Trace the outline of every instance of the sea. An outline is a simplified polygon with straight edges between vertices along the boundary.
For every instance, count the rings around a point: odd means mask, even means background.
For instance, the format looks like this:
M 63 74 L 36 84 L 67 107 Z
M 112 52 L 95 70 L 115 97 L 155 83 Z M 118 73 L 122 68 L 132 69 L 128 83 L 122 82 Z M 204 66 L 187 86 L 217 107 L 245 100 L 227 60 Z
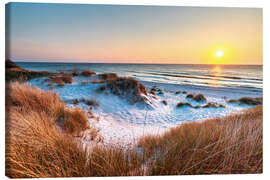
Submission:
M 116 73 L 120 76 L 125 76 L 132 77 L 145 82 L 163 83 L 172 84 L 190 85 L 201 86 L 220 87 L 237 88 L 250 89 L 254 91 L 262 91 L 263 87 L 263 65 L 213 65 L 191 64 L 129 64 L 107 63 L 59 63 L 37 62 L 15 62 L 21 67 L 29 70 L 57 72 L 61 71 L 66 72 L 71 72 L 75 69 L 79 71 L 85 70 L 90 70 L 98 73 L 102 73 L 106 72 L 111 73 Z

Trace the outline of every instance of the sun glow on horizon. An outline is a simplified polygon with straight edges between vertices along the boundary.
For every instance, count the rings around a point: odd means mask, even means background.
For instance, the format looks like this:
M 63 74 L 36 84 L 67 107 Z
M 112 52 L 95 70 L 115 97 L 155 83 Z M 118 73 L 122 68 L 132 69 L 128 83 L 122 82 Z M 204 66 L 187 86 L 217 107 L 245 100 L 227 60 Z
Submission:
M 214 45 L 213 45 L 204 50 L 205 56 L 204 55 L 205 61 L 203 61 L 207 64 L 217 64 L 215 65 L 222 64 L 233 64 L 238 61 L 238 55 L 237 55 L 239 52 L 238 48 L 231 44 L 227 43 L 219 43 Z

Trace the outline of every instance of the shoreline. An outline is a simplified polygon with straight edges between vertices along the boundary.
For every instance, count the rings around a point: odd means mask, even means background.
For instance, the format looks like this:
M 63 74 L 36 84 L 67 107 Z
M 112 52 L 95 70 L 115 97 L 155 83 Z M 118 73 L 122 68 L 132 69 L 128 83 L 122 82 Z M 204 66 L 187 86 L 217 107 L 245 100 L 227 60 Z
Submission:
M 157 82 L 142 81 L 138 80 L 141 82 L 146 85 L 151 86 L 157 85 L 165 89 L 167 89 L 167 91 L 188 90 L 192 93 L 197 93 L 201 90 L 206 94 L 215 94 L 215 92 L 226 93 L 230 94 L 231 95 L 235 95 L 235 93 L 239 94 L 240 93 L 244 95 L 240 96 L 236 96 L 236 98 L 246 96 L 257 97 L 261 97 L 263 94 L 263 90 L 258 88 L 253 88 L 252 89 L 257 91 L 255 91 L 251 92 L 250 89 L 252 88 L 247 88 L 239 87 L 240 88 L 221 87 L 216 87 L 195 85 L 183 84 L 185 85 L 180 84 L 176 84 Z

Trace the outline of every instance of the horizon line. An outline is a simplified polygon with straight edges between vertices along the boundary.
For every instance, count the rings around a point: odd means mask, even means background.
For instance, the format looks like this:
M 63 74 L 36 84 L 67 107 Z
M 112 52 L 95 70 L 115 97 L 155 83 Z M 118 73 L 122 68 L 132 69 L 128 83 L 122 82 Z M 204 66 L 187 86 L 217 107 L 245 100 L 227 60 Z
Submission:
M 93 63 L 94 64 L 140 64 L 145 65 L 149 64 L 158 65 L 189 65 L 239 65 L 256 66 L 263 66 L 263 64 L 210 64 L 204 63 L 200 64 L 194 63 L 139 63 L 125 62 L 127 63 L 119 62 L 69 62 L 53 61 L 31 61 L 15 60 L 11 60 L 15 62 L 30 63 L 79 63 L 77 64 L 82 63 L 89 64 Z

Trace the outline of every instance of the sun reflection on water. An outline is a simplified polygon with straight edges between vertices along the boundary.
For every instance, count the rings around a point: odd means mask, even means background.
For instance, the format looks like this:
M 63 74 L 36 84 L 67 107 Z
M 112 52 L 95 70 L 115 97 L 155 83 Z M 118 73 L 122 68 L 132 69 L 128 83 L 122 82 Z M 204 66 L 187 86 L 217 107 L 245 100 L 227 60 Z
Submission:
M 222 70 L 221 66 L 214 66 L 214 67 L 211 71 L 212 75 L 211 79 L 207 82 L 210 86 L 214 87 L 218 87 L 222 82 L 220 81 L 218 81 L 222 79 L 221 74 L 222 76 Z

